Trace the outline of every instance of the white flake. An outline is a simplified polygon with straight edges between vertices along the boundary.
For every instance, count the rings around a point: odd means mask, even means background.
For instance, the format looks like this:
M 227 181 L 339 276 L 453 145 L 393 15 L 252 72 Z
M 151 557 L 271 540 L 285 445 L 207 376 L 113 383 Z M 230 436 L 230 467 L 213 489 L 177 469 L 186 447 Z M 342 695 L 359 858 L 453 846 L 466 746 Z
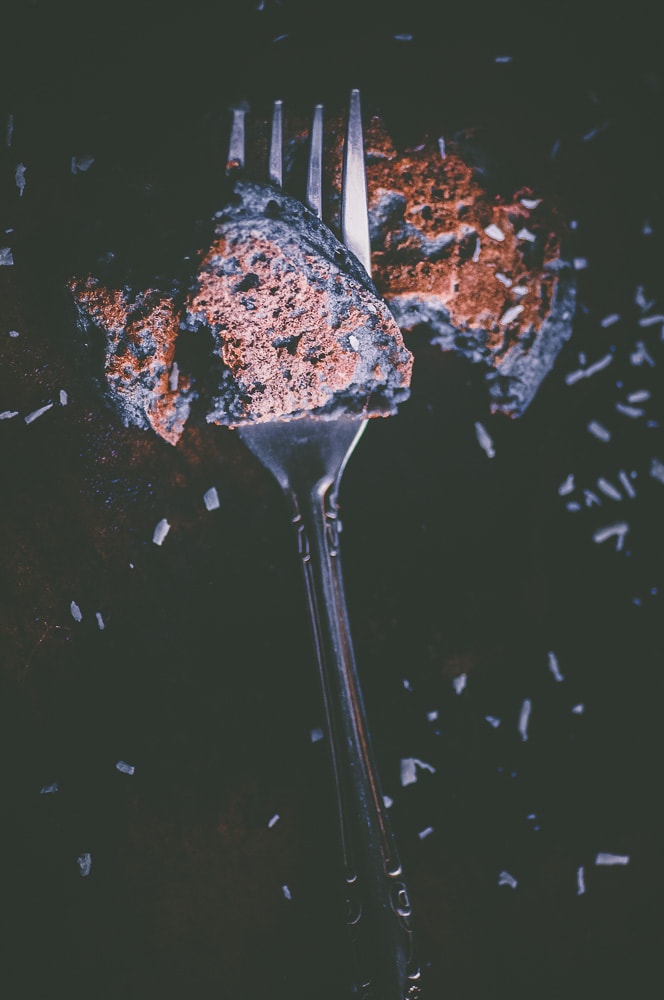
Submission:
M 27 415 L 24 419 L 26 424 L 30 424 L 53 407 L 55 405 L 51 402 L 41 407 Z
M 0 420 L 11 419 L 17 416 L 19 411 L 14 411 L 6 410 L 1 412 L 0 413 Z
M 94 163 L 94 157 L 83 154 L 85 155 L 71 157 L 71 173 L 75 175 L 82 172 L 86 172 Z
M 20 336 L 20 332 L 16 330 L 12 329 L 13 330 L 10 330 L 8 334 L 10 338 L 16 339 Z
M 650 476 L 664 484 L 664 463 L 663 463 L 654 457 L 651 459 L 650 472 Z
M 11 147 L 14 129 L 14 115 L 10 113 L 7 118 L 5 137 L 5 141 L 7 148 Z
M 493 61 L 497 64 L 507 64 L 511 62 L 513 57 L 508 55 L 495 56 Z
M 564 681 L 564 675 L 560 672 L 559 663 L 555 652 L 549 650 L 548 655 L 548 663 L 549 669 L 556 681 L 560 682 Z
M 492 239 L 496 241 L 501 242 L 505 240 L 505 234 L 496 224 L 492 223 L 484 229 L 485 233 Z
M 606 122 L 602 124 L 593 128 L 586 133 L 582 137 L 582 141 L 586 142 L 591 140 L 607 128 L 609 123 Z
M 586 508 L 595 505 L 599 506 L 602 504 L 597 496 L 593 491 L 584 488 L 583 493 Z
M 220 508 L 220 501 L 217 489 L 213 486 L 206 491 L 203 497 L 204 503 L 207 510 L 210 511 Z
M 438 710 L 432 710 L 426 714 L 427 721 L 432 722 L 438 720 L 439 714 Z
M 406 33 L 407 34 L 397 34 L 393 35 L 394 40 L 402 42 L 408 42 L 412 41 L 414 36 Z
M 604 317 L 600 322 L 601 327 L 605 329 L 611 326 L 620 321 L 621 317 L 619 313 L 612 313 Z
M 498 886 L 507 885 L 514 889 L 517 887 L 518 883 L 516 879 L 507 871 L 500 871 L 498 878 Z
M 424 840 L 434 832 L 434 828 L 431 826 L 429 826 L 418 832 L 418 837 L 420 840 Z
M 170 370 L 168 384 L 169 382 L 169 390 L 173 392 L 177 391 L 179 382 L 179 368 L 178 364 L 175 360 L 172 365 Z
M 493 458 L 495 455 L 495 451 L 492 439 L 484 427 L 480 422 L 475 422 L 476 439 L 489 458 Z
M 528 726 L 532 707 L 532 703 L 530 699 L 524 699 L 520 712 L 518 724 L 518 729 L 524 742 L 528 740 Z
M 647 390 L 638 390 L 629 394 L 627 398 L 628 403 L 632 404 L 649 400 L 652 394 Z
M 22 197 L 26 186 L 26 180 L 25 176 L 26 172 L 26 168 L 25 164 L 21 162 L 17 166 L 15 170 L 15 183 L 19 193 L 19 197 Z
M 68 404 L 68 393 L 62 388 L 59 392 L 59 402 L 62 407 Z
M 453 684 L 456 694 L 459 695 L 462 693 L 466 686 L 467 682 L 467 676 L 464 672 L 453 679 Z
M 324 732 L 322 728 L 318 727 L 313 727 L 310 732 L 310 738 L 312 743 L 318 742 L 324 739 Z
M 153 534 L 152 540 L 154 544 L 161 546 L 169 532 L 171 527 L 167 519 L 166 518 L 162 518 L 155 527 Z
M 642 312 L 647 312 L 654 304 L 654 300 L 650 300 L 646 299 L 644 286 L 638 285 L 635 292 L 634 302 L 640 310 Z
M 634 499 L 636 497 L 636 493 L 631 483 L 629 478 L 624 470 L 620 470 L 618 474 L 621 483 L 627 495 L 630 499 Z
M 649 316 L 640 318 L 638 322 L 639 326 L 644 328 L 652 326 L 658 324 L 664 324 L 664 314 L 657 314 Z
M 584 867 L 580 866 L 577 870 L 577 895 L 583 895 L 586 891 L 584 872 Z
M 410 681 L 406 678 L 405 677 L 402 681 L 404 689 L 409 692 L 413 692 L 413 688 Z
M 77 862 L 79 866 L 81 876 L 85 877 L 90 874 L 92 861 L 90 853 L 85 853 L 77 856 Z
M 417 758 L 411 757 L 401 759 L 400 768 L 400 778 L 402 787 L 415 783 L 418 777 L 417 772 L 418 768 L 426 770 L 433 774 L 437 771 L 434 766 Z
M 611 441 L 611 433 L 605 427 L 595 420 L 591 420 L 587 426 L 587 430 L 600 441 L 607 442 Z
M 518 239 L 524 240 L 532 243 L 536 242 L 537 236 L 525 227 L 522 227 L 516 234 Z
M 580 715 L 584 713 L 585 707 L 583 703 L 578 703 L 572 707 L 571 712 L 574 714 Z
M 528 293 L 528 287 L 524 285 L 515 285 L 512 290 L 513 295 L 520 298 Z
M 645 412 L 643 409 L 623 404 L 619 402 L 614 405 L 616 410 L 624 415 L 634 419 L 644 416 Z
M 71 615 L 76 622 L 81 622 L 83 616 L 80 608 L 76 602 L 73 599 L 70 604 L 70 609 Z
M 487 721 L 492 728 L 496 729 L 501 725 L 501 721 L 499 718 L 489 715 L 485 716 L 485 721 Z
M 44 786 L 40 790 L 40 794 L 43 795 L 56 793 L 58 790 L 58 783 L 54 782 Z
M 573 491 L 575 487 L 575 483 L 574 474 L 569 474 L 565 481 L 560 485 L 558 489 L 558 495 L 563 496 L 569 495 Z
M 442 159 L 446 159 L 446 149 L 445 140 L 442 136 L 438 138 L 438 143 L 440 154 Z
M 122 760 L 118 760 L 115 766 L 118 771 L 125 774 L 129 775 L 133 775 L 135 772 L 135 767 L 132 765 Z
M 645 220 L 643 224 L 641 232 L 643 236 L 648 236 L 653 234 L 653 230 L 652 226 L 648 220 Z
M 533 210 L 538 207 L 541 203 L 542 199 L 537 199 L 521 198 L 520 201 L 523 206 L 529 210 Z
M 473 262 L 478 262 L 481 252 L 481 240 L 478 234 L 476 237 L 475 247 L 473 252 L 472 259 Z
M 281 886 L 282 892 L 286 900 L 291 900 L 292 898 L 291 892 L 287 884 L 285 884 Z
M 284 33 L 273 38 L 273 43 L 277 43 L 282 41 L 288 38 L 288 33 Z
M 620 551 L 623 546 L 625 536 L 629 530 L 629 525 L 625 522 L 618 522 L 599 529 L 592 536 L 594 542 L 600 544 L 614 536 L 617 536 L 616 550 Z
M 500 325 L 505 326 L 511 323 L 518 318 L 518 317 L 523 311 L 524 307 L 520 304 L 516 304 L 507 309 L 500 318 L 499 321 Z
M 568 373 L 565 377 L 565 381 L 568 386 L 580 380 L 591 376 L 604 369 L 610 365 L 613 359 L 613 354 L 608 353 L 585 369 L 581 369 Z
M 624 855 L 618 855 L 610 853 L 600 852 L 596 855 L 595 864 L 608 866 L 617 865 L 627 865 L 630 860 L 630 856 Z
M 351 334 L 348 339 L 351 347 L 354 351 L 359 351 L 359 340 L 355 335 Z
M 636 341 L 635 348 L 630 355 L 630 361 L 633 366 L 640 366 L 645 363 L 652 367 L 656 366 L 643 341 Z
M 10 266 L 14 265 L 13 254 L 11 248 L 7 247 L 0 247 L 0 266 Z
M 588 266 L 588 262 L 587 258 L 583 257 L 576 257 L 572 259 L 575 270 L 585 270 Z
M 571 512 L 575 512 L 581 510 L 581 506 L 577 501 L 573 501 L 566 504 L 566 509 Z
M 278 814 L 274 814 L 269 820 L 267 825 L 269 829 L 273 828 L 279 820 L 280 819 L 280 815 Z
M 623 498 L 619 492 L 609 481 L 602 477 L 597 480 L 598 487 L 602 493 L 614 500 L 621 501 Z
M 105 623 L 102 614 L 98 611 L 95 615 L 99 630 L 102 631 L 105 629 Z
M 512 280 L 501 272 L 496 272 L 495 277 L 504 285 L 509 288 L 513 284 Z
M 387 795 L 383 795 L 383 802 L 386 809 L 387 809 L 391 808 L 393 804 L 393 800 Z

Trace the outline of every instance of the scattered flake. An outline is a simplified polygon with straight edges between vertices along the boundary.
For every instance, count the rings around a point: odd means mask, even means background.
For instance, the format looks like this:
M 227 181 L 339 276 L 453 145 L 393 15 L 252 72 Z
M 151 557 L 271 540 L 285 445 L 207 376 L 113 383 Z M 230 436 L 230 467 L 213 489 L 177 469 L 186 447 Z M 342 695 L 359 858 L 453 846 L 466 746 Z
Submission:
M 496 224 L 492 223 L 484 229 L 485 233 L 492 239 L 496 241 L 501 242 L 505 240 L 505 234 Z
M 439 713 L 438 710 L 434 710 L 427 713 L 426 717 L 428 722 L 432 722 L 437 721 L 439 717 Z
M 102 631 L 105 629 L 105 623 L 102 614 L 98 611 L 95 615 L 99 630 Z
M 520 199 L 521 204 L 529 210 L 533 210 L 537 208 L 543 200 L 539 198 L 535 199 L 525 198 L 525 197 Z
M 650 472 L 650 476 L 664 484 L 664 463 L 663 463 L 654 457 L 651 459 Z
M 400 768 L 400 780 L 403 787 L 417 782 L 417 768 L 426 770 L 433 774 L 437 771 L 434 766 L 417 758 L 412 757 L 401 759 Z
M 581 505 L 575 501 L 571 501 L 566 504 L 566 509 L 571 512 L 576 512 L 581 510 Z
M 501 725 L 501 721 L 499 718 L 489 715 L 485 716 L 485 722 L 486 720 L 493 729 L 497 728 Z
M 19 411 L 13 411 L 8 410 L 0 412 L 0 420 L 11 419 L 17 416 Z
M 655 300 L 648 300 L 645 295 L 645 291 L 644 286 L 638 285 L 635 292 L 634 302 L 642 312 L 646 312 L 655 304 Z
M 19 191 L 19 196 L 22 197 L 26 186 L 26 180 L 25 176 L 26 172 L 26 168 L 25 164 L 21 162 L 17 166 L 15 170 L 15 183 Z
M 513 295 L 520 298 L 527 294 L 528 290 L 527 286 L 523 285 L 517 285 L 512 288 Z
M 413 34 L 402 33 L 404 34 L 397 34 L 393 35 L 393 39 L 397 41 L 404 42 L 408 42 L 413 41 Z
M 530 699 L 524 699 L 520 712 L 518 723 L 518 729 L 524 742 L 528 740 L 528 726 L 532 707 L 532 703 Z
M 206 509 L 210 511 L 220 508 L 220 501 L 217 489 L 213 486 L 205 492 L 203 498 Z
M 641 234 L 644 236 L 648 236 L 653 234 L 653 230 L 652 226 L 648 220 L 645 220 L 642 227 Z
M 495 451 L 492 439 L 484 427 L 480 422 L 475 422 L 476 439 L 489 458 L 493 458 L 495 455 Z
M 423 840 L 430 836 L 434 832 L 434 828 L 431 826 L 429 826 L 418 832 L 418 839 Z
M 404 678 L 402 682 L 403 684 L 404 689 L 409 692 L 412 692 L 413 690 L 412 686 L 410 682 L 407 678 Z
M 638 325 L 643 328 L 652 326 L 658 324 L 664 324 L 664 315 L 660 314 L 655 314 L 650 316 L 639 318 Z
M 565 496 L 570 494 L 574 490 L 575 486 L 575 480 L 573 474 L 569 474 L 565 481 L 559 486 L 558 491 L 559 496 Z
M 493 61 L 497 64 L 507 64 L 511 62 L 513 57 L 508 55 L 503 55 L 499 56 L 495 56 Z
M 582 379 L 590 377 L 600 371 L 604 369 L 610 365 L 613 359 L 613 354 L 608 353 L 587 368 L 578 370 L 568 373 L 565 377 L 565 381 L 568 386 Z
M 644 416 L 645 412 L 643 409 L 631 406 L 619 402 L 614 405 L 616 410 L 624 415 L 634 419 Z
M 77 862 L 79 866 L 81 876 L 85 877 L 90 874 L 92 861 L 90 853 L 85 853 L 77 856 Z
M 135 767 L 132 765 L 122 760 L 118 760 L 115 766 L 117 770 L 128 775 L 133 775 L 135 772 Z
M 288 33 L 284 33 L 273 38 L 273 43 L 277 43 L 282 41 L 288 38 Z
M 324 731 L 321 727 L 316 727 L 311 729 L 310 734 L 310 738 L 312 743 L 318 742 L 324 739 Z
M 555 158 L 560 148 L 560 139 L 555 139 L 550 155 L 550 158 L 553 159 Z
M 548 655 L 548 667 L 556 682 L 560 682 L 564 681 L 564 675 L 560 672 L 559 663 L 555 652 L 549 650 Z
M 623 498 L 619 492 L 609 481 L 602 477 L 597 480 L 598 487 L 602 493 L 614 500 L 621 501 Z
M 278 814 L 274 814 L 269 820 L 267 825 L 269 829 L 273 828 L 279 820 L 280 819 L 280 815 Z
M 16 339 L 20 336 L 20 332 L 16 330 L 12 329 L 13 330 L 10 330 L 8 334 L 10 338 Z
M 650 399 L 651 393 L 647 390 L 637 390 L 637 391 L 630 393 L 627 398 L 628 403 L 632 404 L 646 401 Z
M 51 402 L 50 402 L 27 415 L 24 419 L 26 424 L 30 424 L 52 408 L 55 405 Z
M 609 124 L 608 122 L 604 122 L 604 123 L 600 125 L 595 127 L 586 133 L 582 137 L 582 141 L 586 142 L 591 140 L 607 128 Z
M 595 420 L 591 420 L 587 426 L 587 430 L 600 441 L 607 442 L 611 441 L 611 433 L 605 427 Z
M 11 147 L 14 129 L 14 115 L 10 113 L 7 118 L 5 137 L 6 147 Z
M 523 312 L 523 305 L 517 303 L 506 310 L 499 320 L 500 325 L 504 326 L 509 324 L 516 320 L 519 315 Z
M 351 347 L 354 351 L 358 351 L 359 347 L 359 340 L 355 335 L 351 334 L 349 337 L 349 342 Z
M 619 322 L 621 318 L 620 314 L 616 313 L 611 313 L 601 319 L 600 323 L 601 327 L 605 329 L 610 327 Z
M 0 266 L 10 266 L 14 265 L 13 254 L 11 248 L 7 247 L 0 247 Z
M 87 155 L 80 156 L 71 156 L 71 172 L 74 176 L 79 173 L 85 172 L 94 164 L 94 157 Z
M 162 518 L 155 527 L 153 534 L 152 540 L 154 544 L 161 546 L 169 532 L 171 527 L 167 519 L 166 518 Z
M 175 360 L 172 365 L 171 370 L 169 374 L 169 378 L 168 382 L 169 386 L 169 390 L 173 392 L 177 391 L 179 382 L 179 368 L 178 364 Z
M 467 676 L 464 672 L 453 679 L 453 684 L 456 694 L 459 695 L 462 693 L 466 686 L 467 682 Z
M 570 230 L 576 231 L 578 228 L 579 224 L 577 220 L 572 218 L 569 222 L 569 226 Z
M 534 243 L 537 239 L 536 235 L 525 227 L 522 227 L 516 234 L 518 239 L 526 240 L 526 241 Z
M 584 489 L 583 494 L 586 507 L 590 507 L 594 505 L 600 506 L 601 502 L 597 496 L 592 490 Z
M 68 393 L 62 388 L 59 392 L 59 402 L 61 406 L 66 406 L 68 403 Z
M 627 865 L 630 861 L 630 856 L 626 855 L 620 855 L 609 853 L 599 852 L 595 859 L 595 864 L 608 866 L 615 865 Z
M 291 900 L 292 898 L 291 892 L 287 884 L 285 884 L 281 886 L 282 892 L 286 900 Z
M 616 550 L 620 551 L 623 546 L 625 536 L 629 530 L 629 525 L 625 522 L 618 522 L 611 525 L 598 529 L 593 535 L 593 542 L 600 544 L 614 536 L 617 536 Z
M 76 622 L 81 622 L 83 616 L 80 608 L 76 602 L 72 600 L 70 604 L 70 609 L 71 615 Z
M 624 470 L 619 470 L 618 476 L 628 498 L 633 499 L 636 497 L 636 493 L 631 483 L 629 478 Z
M 504 285 L 509 288 L 513 284 L 512 280 L 501 272 L 496 272 L 495 277 Z
M 58 783 L 54 782 L 44 786 L 40 790 L 40 795 L 52 794 L 58 792 Z
M 572 259 L 575 270 L 585 270 L 588 266 L 588 262 L 587 258 L 583 257 L 576 257 Z
M 635 348 L 630 355 L 630 361 L 633 366 L 640 366 L 645 363 L 652 367 L 656 366 L 643 341 L 636 341 Z
M 476 238 L 475 246 L 472 257 L 472 261 L 476 263 L 479 260 L 481 252 L 481 240 L 478 234 Z
M 577 870 L 577 895 L 581 895 L 586 892 L 584 867 L 580 866 Z
M 438 143 L 440 154 L 442 159 L 446 159 L 446 149 L 445 140 L 442 136 L 438 138 Z
M 498 878 L 498 886 L 507 885 L 514 889 L 517 887 L 518 883 L 516 879 L 507 871 L 500 871 Z
M 579 703 L 573 706 L 571 710 L 573 714 L 579 715 L 584 713 L 585 707 L 583 703 Z
M 388 809 L 392 807 L 393 803 L 393 801 L 390 796 L 386 795 L 383 795 L 383 800 L 384 806 Z

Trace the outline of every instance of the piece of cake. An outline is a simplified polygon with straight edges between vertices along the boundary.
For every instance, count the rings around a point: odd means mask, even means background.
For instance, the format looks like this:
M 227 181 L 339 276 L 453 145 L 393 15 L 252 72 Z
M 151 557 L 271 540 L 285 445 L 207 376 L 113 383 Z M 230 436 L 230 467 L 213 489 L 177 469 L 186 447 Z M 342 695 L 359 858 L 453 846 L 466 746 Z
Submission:
M 392 314 L 378 296 L 363 266 L 305 206 L 277 189 L 248 181 L 237 181 L 231 203 L 216 215 L 211 242 L 200 254 L 198 267 L 185 292 L 156 286 L 145 290 L 109 288 L 96 278 L 72 279 L 68 285 L 77 307 L 79 327 L 89 339 L 96 332 L 102 334 L 106 393 L 127 424 L 150 428 L 174 445 L 182 433 L 195 395 L 205 403 L 207 421 L 230 426 L 310 415 L 327 419 L 346 412 L 368 416 L 389 415 L 408 395 L 412 361 Z M 178 339 L 183 331 L 208 349 L 198 352 L 198 372 L 177 361 Z

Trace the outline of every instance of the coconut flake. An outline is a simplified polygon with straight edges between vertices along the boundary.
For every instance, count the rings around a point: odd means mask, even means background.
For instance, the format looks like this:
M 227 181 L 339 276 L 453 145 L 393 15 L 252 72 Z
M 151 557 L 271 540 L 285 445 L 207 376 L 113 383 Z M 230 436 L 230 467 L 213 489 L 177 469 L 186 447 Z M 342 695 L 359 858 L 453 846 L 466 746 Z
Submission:
M 393 35 L 393 39 L 400 42 L 409 42 L 413 41 L 414 35 L 406 33 L 398 34 Z
M 12 419 L 18 415 L 19 411 L 14 411 L 6 410 L 1 412 L 0 413 L 0 420 Z
M 655 363 L 649 353 L 643 341 L 636 341 L 635 348 L 630 355 L 630 361 L 633 366 L 640 366 L 643 364 L 647 364 L 651 367 L 655 367 Z
M 481 251 L 481 240 L 478 234 L 476 238 L 475 248 L 473 252 L 472 259 L 473 262 L 478 262 L 480 257 Z
M 636 493 L 631 483 L 629 478 L 624 470 L 619 470 L 618 476 L 628 498 L 633 499 L 636 497 Z
M 605 329 L 610 327 L 619 322 L 621 318 L 620 314 L 616 313 L 612 313 L 602 318 L 600 322 L 600 326 Z
M 507 871 L 500 871 L 498 878 L 498 886 L 507 885 L 513 889 L 517 887 L 518 883 L 516 879 Z
M 423 840 L 430 836 L 434 832 L 434 828 L 431 826 L 429 826 L 418 832 L 418 839 Z
M 645 295 L 645 290 L 643 285 L 639 285 L 636 287 L 634 301 L 641 312 L 646 312 L 655 304 L 655 300 L 648 300 Z
M 484 427 L 480 422 L 475 422 L 476 439 L 489 458 L 493 458 L 495 455 L 495 451 L 492 439 Z
M 570 494 L 574 490 L 575 486 L 575 479 L 574 474 L 570 473 L 564 482 L 559 486 L 558 491 L 559 496 L 565 496 Z
M 588 489 L 584 489 L 583 494 L 586 507 L 590 507 L 596 505 L 601 507 L 601 502 L 596 494 L 592 491 Z
M 507 64 L 511 62 L 513 57 L 508 55 L 494 56 L 494 63 L 499 64 Z
M 567 374 L 565 378 L 566 384 L 570 385 L 584 378 L 590 377 L 600 371 L 604 369 L 610 365 L 613 359 L 613 354 L 608 353 L 585 369 L 579 369 Z
M 496 224 L 492 223 L 484 229 L 484 232 L 492 239 L 496 241 L 501 242 L 505 240 L 505 234 Z
M 614 500 L 621 501 L 623 498 L 619 492 L 609 481 L 602 477 L 597 480 L 598 487 L 602 493 Z
M 358 338 L 355 335 L 351 334 L 348 339 L 351 347 L 353 351 L 358 351 L 360 346 Z
M 310 730 L 310 738 L 312 743 L 318 742 L 324 739 L 324 730 L 319 727 L 315 727 Z
M 439 714 L 438 710 L 433 710 L 426 713 L 427 721 L 432 722 L 438 720 Z
M 274 827 L 279 820 L 280 819 L 280 815 L 278 814 L 274 814 L 270 819 L 267 824 L 268 828 L 270 829 Z
M 543 200 L 539 198 L 533 199 L 522 197 L 519 202 L 528 210 L 533 210 L 537 208 Z
M 587 424 L 587 430 L 600 441 L 607 442 L 611 441 L 611 432 L 594 419 Z
M 595 531 L 592 537 L 594 542 L 600 544 L 612 537 L 617 536 L 616 551 L 622 550 L 625 535 L 629 532 L 629 524 L 625 522 L 618 522 L 611 525 L 606 526 Z
M 617 402 L 615 405 L 616 410 L 624 415 L 634 419 L 644 416 L 646 412 L 642 409 Z
M 584 872 L 584 867 L 580 866 L 577 870 L 577 895 L 583 895 L 586 891 Z
M 596 856 L 595 861 L 595 865 L 602 865 L 606 866 L 619 865 L 627 865 L 630 861 L 630 856 L 626 855 L 621 855 L 605 852 L 599 852 Z
M 25 176 L 26 172 L 26 168 L 25 164 L 21 162 L 17 166 L 15 170 L 15 183 L 19 193 L 19 197 L 22 197 L 26 186 L 26 180 Z
M 650 316 L 640 318 L 638 321 L 638 325 L 643 328 L 649 327 L 658 324 L 664 323 L 664 314 L 655 314 Z
M 659 481 L 664 485 L 664 463 L 663 463 L 653 456 L 651 463 L 649 472 L 651 477 Z
M 464 672 L 453 679 L 453 684 L 456 694 L 459 695 L 462 693 L 466 686 L 467 682 L 467 676 Z
M 62 388 L 59 392 L 59 402 L 61 406 L 66 406 L 68 403 L 68 393 Z
M 492 728 L 496 729 L 501 725 L 501 721 L 499 718 L 489 715 L 485 716 L 485 720 Z
M 286 900 L 291 900 L 292 898 L 291 892 L 288 885 L 285 884 L 281 886 L 282 892 Z
M 210 511 L 220 508 L 220 501 L 217 489 L 213 486 L 206 491 L 203 497 L 204 503 L 207 510 Z
M 417 769 L 423 769 L 433 774 L 437 771 L 434 766 L 417 758 L 411 757 L 407 758 L 402 758 L 400 764 L 400 777 L 401 785 L 405 787 L 416 782 L 418 778 Z
M 444 137 L 438 137 L 438 145 L 440 153 L 442 159 L 446 159 L 446 146 Z
M 572 707 L 571 712 L 578 715 L 583 714 L 585 710 L 585 707 L 583 703 L 578 703 Z
M 99 630 L 102 631 L 105 629 L 105 623 L 102 614 L 98 611 L 95 615 Z
M 518 239 L 524 240 L 532 243 L 536 242 L 536 235 L 525 227 L 522 227 L 517 233 L 516 235 Z
M 581 505 L 575 501 L 571 501 L 566 504 L 566 509 L 571 512 L 576 512 L 581 510 Z
M 560 672 L 559 663 L 555 652 L 549 650 L 548 655 L 548 667 L 556 682 L 560 682 L 564 681 L 564 675 Z
M 20 332 L 14 329 L 10 330 L 9 330 L 8 334 L 10 338 L 15 339 L 19 337 L 20 336 Z
M 587 258 L 583 257 L 574 257 L 573 260 L 573 265 L 575 270 L 585 270 L 588 266 L 588 262 Z
M 649 236 L 653 234 L 653 228 L 651 224 L 648 220 L 645 220 L 642 227 L 641 232 L 642 236 Z
M 516 304 L 507 309 L 500 318 L 499 321 L 500 325 L 505 326 L 513 322 L 523 311 L 524 307 L 520 304 Z
M 14 266 L 14 260 L 13 256 L 12 249 L 8 247 L 0 247 L 0 266 Z
M 40 795 L 52 794 L 57 792 L 59 787 L 57 783 L 54 782 L 44 786 L 40 789 Z
M 383 795 L 383 802 L 386 809 L 388 809 L 392 807 L 393 803 L 393 801 L 391 797 L 387 795 Z
M 30 424 L 52 408 L 54 405 L 53 401 L 47 404 L 28 414 L 24 419 L 26 424 Z
M 77 862 L 79 866 L 81 876 L 86 877 L 90 874 L 92 861 L 90 853 L 85 853 L 77 856 Z
M 118 760 L 115 766 L 118 771 L 125 774 L 129 775 L 133 775 L 135 772 L 135 767 L 132 765 L 122 760 Z
M 86 172 L 93 164 L 95 162 L 94 157 L 84 154 L 85 155 L 71 157 L 71 172 L 73 176 L 79 173 Z
M 509 288 L 513 284 L 512 280 L 501 272 L 495 272 L 495 277 L 504 285 Z
M 169 385 L 169 390 L 173 392 L 177 391 L 179 382 L 179 368 L 178 364 L 175 360 L 172 365 L 170 370 L 168 383 Z
M 72 618 L 77 622 L 81 622 L 83 616 L 80 608 L 76 602 L 73 599 L 70 604 L 70 610 Z
M 7 118 L 6 128 L 5 135 L 5 141 L 7 148 L 11 147 L 14 129 L 14 115 L 10 113 Z
M 170 530 L 171 526 L 166 518 L 162 518 L 155 527 L 153 534 L 152 540 L 154 544 L 161 546 Z
M 531 699 L 528 698 L 523 700 L 518 722 L 518 729 L 524 742 L 528 740 L 528 728 L 532 705 Z

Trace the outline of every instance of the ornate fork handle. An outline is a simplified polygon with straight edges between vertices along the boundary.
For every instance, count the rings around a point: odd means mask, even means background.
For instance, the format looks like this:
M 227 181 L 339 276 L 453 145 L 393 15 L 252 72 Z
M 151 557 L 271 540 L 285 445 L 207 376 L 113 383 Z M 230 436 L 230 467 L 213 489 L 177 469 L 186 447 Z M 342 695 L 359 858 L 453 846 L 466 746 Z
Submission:
M 339 527 L 337 497 L 338 482 L 319 481 L 312 490 L 288 491 L 295 511 L 294 520 L 305 581 L 329 733 L 347 890 L 347 920 L 354 942 L 360 995 L 367 1000 L 401 1000 L 418 996 L 418 972 L 412 968 L 411 908 L 402 870 L 383 801 L 368 732 L 346 608 L 339 548 Z

